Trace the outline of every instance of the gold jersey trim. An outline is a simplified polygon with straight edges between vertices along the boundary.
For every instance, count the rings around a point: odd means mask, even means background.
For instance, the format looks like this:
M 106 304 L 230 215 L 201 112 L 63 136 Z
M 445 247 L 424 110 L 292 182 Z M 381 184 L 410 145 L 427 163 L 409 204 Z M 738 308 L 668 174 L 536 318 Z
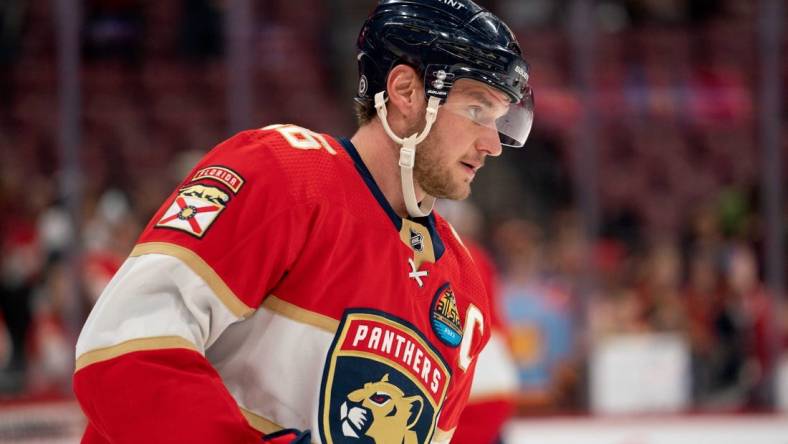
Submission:
M 402 219 L 402 227 L 400 231 L 400 240 L 413 251 L 414 262 L 417 269 L 424 263 L 435 263 L 436 261 L 433 246 L 433 241 L 428 228 L 421 224 L 412 221 L 408 219 Z
M 333 334 L 337 331 L 339 325 L 339 321 L 333 318 L 305 309 L 281 299 L 274 295 L 270 295 L 264 299 L 262 306 L 270 310 L 295 321 L 313 326 Z
M 192 350 L 200 353 L 199 348 L 189 341 L 179 336 L 164 336 L 160 337 L 143 338 L 128 340 L 115 345 L 97 349 L 84 353 L 76 360 L 76 365 L 75 372 L 93 364 L 113 359 L 120 356 L 134 352 L 156 350 L 180 348 Z
M 227 285 L 211 266 L 206 263 L 201 257 L 194 252 L 184 247 L 169 243 L 161 242 L 139 243 L 132 251 L 130 256 L 135 257 L 150 254 L 162 254 L 171 256 L 180 260 L 184 263 L 194 272 L 203 279 L 224 305 L 236 316 L 240 318 L 245 318 L 251 315 L 254 311 L 254 309 L 245 304 Z
M 248 422 L 251 427 L 264 434 L 270 434 L 285 428 L 263 417 L 258 415 L 247 409 L 239 406 L 241 412 Z

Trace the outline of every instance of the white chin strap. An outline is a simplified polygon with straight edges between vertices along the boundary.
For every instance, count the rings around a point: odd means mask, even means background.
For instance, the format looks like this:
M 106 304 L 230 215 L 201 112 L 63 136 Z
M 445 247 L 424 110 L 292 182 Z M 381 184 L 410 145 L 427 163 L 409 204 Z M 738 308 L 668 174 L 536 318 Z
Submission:
M 402 191 L 407 210 L 411 217 L 424 217 L 429 215 L 433 208 L 435 201 L 435 196 L 426 195 L 420 206 L 416 198 L 413 177 L 413 168 L 415 164 L 416 145 L 420 143 L 427 137 L 436 118 L 441 99 L 434 97 L 429 98 L 425 119 L 425 127 L 421 133 L 415 133 L 403 139 L 394 134 L 389 125 L 387 119 L 386 99 L 383 91 L 375 95 L 375 106 L 378 115 L 388 136 L 396 143 L 401 145 L 399 161 L 401 176 Z

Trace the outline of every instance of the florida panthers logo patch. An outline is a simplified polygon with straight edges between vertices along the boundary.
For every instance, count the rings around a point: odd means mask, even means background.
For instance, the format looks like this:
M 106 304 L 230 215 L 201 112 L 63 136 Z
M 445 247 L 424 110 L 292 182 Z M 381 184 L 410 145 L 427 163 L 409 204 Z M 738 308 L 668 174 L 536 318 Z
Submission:
M 386 314 L 372 311 L 352 311 L 346 313 L 328 356 L 321 393 L 320 414 L 320 432 L 323 442 L 330 444 L 425 444 L 430 442 L 441 406 L 445 397 L 451 375 L 445 362 L 420 333 L 407 323 Z
M 156 227 L 171 228 L 186 232 L 196 237 L 201 238 L 225 208 L 230 199 L 228 194 L 216 187 L 200 185 L 191 185 L 180 190 L 178 195 L 159 221 L 157 222 Z

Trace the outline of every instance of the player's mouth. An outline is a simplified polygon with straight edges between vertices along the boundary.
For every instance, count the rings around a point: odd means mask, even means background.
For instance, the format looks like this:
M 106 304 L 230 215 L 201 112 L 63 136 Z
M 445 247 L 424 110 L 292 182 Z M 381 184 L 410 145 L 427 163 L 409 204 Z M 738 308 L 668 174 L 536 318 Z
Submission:
M 460 162 L 465 170 L 473 177 L 476 173 L 482 166 L 481 164 L 462 161 Z

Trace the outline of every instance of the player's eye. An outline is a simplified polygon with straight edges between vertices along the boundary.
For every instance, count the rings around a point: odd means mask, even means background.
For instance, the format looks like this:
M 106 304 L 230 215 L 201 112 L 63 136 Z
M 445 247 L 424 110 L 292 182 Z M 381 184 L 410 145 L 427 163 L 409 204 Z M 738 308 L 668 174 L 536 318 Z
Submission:
M 494 125 L 495 117 L 494 119 L 493 114 L 489 108 L 485 106 L 477 105 L 471 105 L 467 107 L 467 112 L 470 119 L 475 123 L 486 126 L 490 126 Z
M 374 403 L 378 405 L 382 405 L 386 403 L 387 401 L 391 399 L 391 397 L 387 394 L 379 392 L 378 392 L 374 394 L 368 399 Z
M 482 108 L 480 106 L 470 105 L 467 110 L 469 116 L 473 121 L 477 121 L 480 117 L 482 112 Z

